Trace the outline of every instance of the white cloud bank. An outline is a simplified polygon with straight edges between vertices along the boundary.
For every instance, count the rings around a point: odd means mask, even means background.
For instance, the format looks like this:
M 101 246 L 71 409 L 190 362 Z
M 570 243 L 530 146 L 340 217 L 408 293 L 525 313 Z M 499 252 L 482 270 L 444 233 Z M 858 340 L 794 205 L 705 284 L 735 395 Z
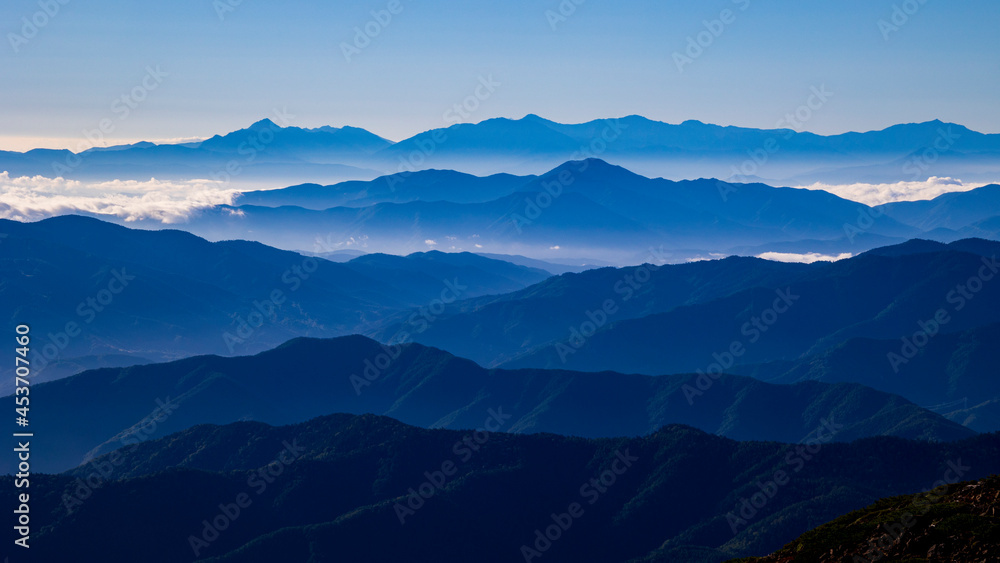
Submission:
M 11 178 L 7 172 L 0 172 L 0 218 L 24 221 L 34 221 L 57 215 L 84 213 L 115 216 L 126 221 L 155 220 L 166 224 L 186 222 L 196 211 L 218 205 L 232 204 L 239 190 L 223 189 L 221 182 L 206 180 L 164 181 L 153 179 L 146 181 L 115 181 L 88 183 L 60 178 L 48 178 L 40 176 Z
M 924 181 L 902 181 L 895 183 L 880 184 L 860 183 L 842 185 L 818 183 L 798 187 L 807 189 L 827 191 L 840 197 L 872 206 L 897 201 L 911 201 L 932 199 L 945 193 L 967 191 L 987 185 L 987 183 L 965 183 L 958 179 L 947 177 L 931 177 Z
M 807 264 L 819 261 L 837 261 L 853 257 L 852 253 L 844 253 L 837 255 L 825 255 L 817 253 L 807 253 L 803 254 L 793 253 L 765 252 L 756 257 L 772 261 L 798 263 L 805 263 Z

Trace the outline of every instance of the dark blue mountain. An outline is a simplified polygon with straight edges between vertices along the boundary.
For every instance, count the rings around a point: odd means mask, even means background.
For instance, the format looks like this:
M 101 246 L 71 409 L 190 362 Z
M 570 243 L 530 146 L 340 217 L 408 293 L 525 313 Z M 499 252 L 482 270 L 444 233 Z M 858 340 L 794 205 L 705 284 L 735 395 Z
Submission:
M 14 325 L 28 322 L 36 339 L 36 375 L 44 378 L 61 376 L 84 357 L 107 358 L 111 365 L 122 365 L 122 357 L 132 357 L 139 363 L 210 353 L 230 355 L 258 352 L 297 336 L 335 336 L 357 332 L 389 314 L 431 304 L 445 296 L 448 300 L 518 290 L 548 277 L 547 272 L 471 255 L 437 253 L 408 257 L 366 257 L 352 264 L 340 264 L 246 241 L 210 242 L 179 230 L 150 231 L 134 230 L 84 217 L 64 216 L 33 223 L 0 220 L 0 228 L 6 235 L 0 255 L 0 315 Z M 0 390 L 8 390 L 14 380 L 5 377 Z M 51 363 L 63 366 L 48 374 L 44 368 Z M 13 366 L 2 369 L 9 375 Z M 457 288 L 448 293 L 449 283 Z
M 548 278 L 552 274 L 541 269 L 522 266 L 465 252 L 459 253 L 446 253 L 439 250 L 400 256 L 373 253 L 358 257 L 346 262 L 346 266 L 367 276 L 377 278 L 409 291 L 432 296 L 445 290 L 444 281 L 456 282 L 462 293 L 455 297 L 507 293 L 525 288 Z
M 783 360 L 792 362 L 822 352 L 853 338 L 897 339 L 908 338 L 925 329 L 943 334 L 956 333 L 1000 322 L 1000 287 L 992 284 L 1000 243 L 971 239 L 946 245 L 919 240 L 834 263 L 788 264 L 743 258 L 675 265 L 603 269 L 558 276 L 510 295 L 478 298 L 451 304 L 433 324 L 413 338 L 418 342 L 447 350 L 489 366 L 548 368 L 657 374 L 729 369 L 733 366 Z M 388 341 L 406 324 L 404 314 L 390 318 L 374 335 Z
M 197 143 L 151 146 L 149 142 L 84 151 L 79 165 L 70 151 L 0 152 L 0 168 L 15 176 L 28 175 L 60 176 L 93 180 L 167 178 L 202 178 L 219 175 L 235 162 L 241 173 L 230 179 L 240 186 L 272 187 L 280 182 L 321 182 L 351 179 L 369 179 L 380 175 L 433 168 L 453 169 L 476 174 L 536 174 L 568 160 L 599 156 L 649 176 L 676 178 L 769 178 L 801 185 L 814 183 L 890 182 L 946 175 L 969 181 L 992 181 L 999 173 L 1000 136 L 979 133 L 959 125 L 937 121 L 895 125 L 884 130 L 827 136 L 784 129 L 767 130 L 707 124 L 693 120 L 677 124 L 663 123 L 635 115 L 576 124 L 560 124 L 531 114 L 521 119 L 499 118 L 426 131 L 396 143 L 355 127 L 309 129 L 278 125 L 266 118 L 249 127 Z M 935 150 L 931 163 L 923 156 Z
M 837 183 L 900 181 L 914 174 L 960 177 L 967 180 L 997 177 L 1000 136 L 979 133 L 962 126 L 938 121 L 896 125 L 880 131 L 823 136 L 789 129 L 768 130 L 706 124 L 692 119 L 679 124 L 663 123 L 635 115 L 576 124 L 560 124 L 531 114 L 520 120 L 497 118 L 474 124 L 461 124 L 422 133 L 383 150 L 393 160 L 416 154 L 424 166 L 459 169 L 474 172 L 538 170 L 566 160 L 593 155 L 616 162 L 645 174 L 675 178 L 763 176 L 769 178 L 794 178 L 807 184 L 819 181 Z M 921 166 L 926 160 L 917 160 L 925 150 L 937 150 L 933 166 Z
M 501 254 L 519 254 L 550 261 L 571 256 L 626 265 L 647 259 L 649 247 L 660 249 L 674 261 L 730 254 L 734 248 L 779 246 L 819 240 L 837 254 L 861 252 L 879 244 L 898 242 L 926 233 L 874 212 L 870 207 L 817 190 L 775 188 L 761 184 L 730 184 L 708 179 L 676 182 L 647 178 L 599 159 L 566 162 L 538 177 L 495 176 L 480 178 L 438 170 L 325 187 L 301 186 L 273 192 L 250 192 L 234 206 L 218 206 L 192 217 L 185 227 L 197 235 L 212 239 L 242 238 L 259 240 L 274 246 L 320 252 L 328 248 L 313 248 L 317 236 L 339 243 L 363 238 L 373 250 L 404 255 L 431 248 Z M 346 205 L 322 210 L 309 209 L 336 202 Z M 139 224 L 153 226 L 148 219 Z
M 178 562 L 353 561 L 507 562 L 542 552 L 544 562 L 628 561 L 718 563 L 729 558 L 769 552 L 818 525 L 887 496 L 917 494 L 947 474 L 949 481 L 976 479 L 1000 471 L 997 435 L 984 435 L 953 443 L 928 443 L 886 437 L 830 444 L 831 431 L 820 424 L 810 445 L 734 441 L 675 424 L 640 437 L 588 440 L 544 434 L 528 436 L 499 433 L 414 428 L 385 417 L 334 415 L 280 428 L 254 422 L 199 426 L 98 459 L 64 475 L 33 475 L 31 515 L 46 524 L 32 535 L 32 554 L 46 561 Z M 945 513 L 964 523 L 990 524 L 990 517 L 962 518 L 953 494 L 923 522 Z M 846 542 L 820 535 L 801 549 L 809 555 L 842 548 Z M 476 410 L 477 427 L 503 428 L 496 406 Z M 939 525 L 938 536 L 975 534 L 966 526 Z M 121 536 L 114 542 L 93 542 L 92 537 L 108 527 Z M 885 520 L 866 516 L 864 533 L 874 534 Z M 996 486 L 975 507 L 988 513 Z M 14 494 L 13 478 L 0 478 L 3 492 Z M 96 468 L 112 467 L 109 478 L 100 478 Z M 912 510 L 912 498 L 899 500 L 898 506 Z M 990 543 L 980 535 L 976 550 Z M 912 533 L 924 538 L 923 524 Z M 947 491 L 969 491 L 962 484 Z M 970 549 L 948 545 L 949 552 Z
M 392 143 L 365 130 L 353 127 L 308 129 L 280 126 L 269 119 L 263 119 L 246 128 L 223 135 L 217 135 L 200 143 L 166 144 L 139 143 L 110 150 L 93 149 L 82 151 L 77 155 L 67 150 L 36 150 L 23 153 L 0 151 L 0 170 L 8 171 L 12 176 L 29 176 L 62 177 L 84 180 L 105 181 L 117 179 L 148 180 L 151 176 L 160 179 L 208 179 L 223 182 L 228 186 L 270 186 L 291 181 L 342 180 L 374 177 L 377 173 L 366 168 L 364 162 L 369 156 Z
M 564 328 L 564 336 L 503 365 L 507 367 L 548 367 L 597 371 L 605 369 L 653 374 L 706 370 L 721 357 L 734 364 L 796 359 L 802 356 L 818 353 L 848 339 L 861 337 L 883 339 L 910 337 L 921 331 L 957 332 L 1000 321 L 1000 284 L 990 284 L 985 277 L 994 276 L 1000 267 L 993 259 L 963 252 L 946 252 L 889 257 L 868 255 L 811 268 L 802 275 L 777 285 L 761 285 L 710 301 L 697 303 L 634 319 L 610 320 L 576 348 L 571 331 Z M 451 326 L 442 321 L 417 338 L 421 342 L 436 346 L 435 337 Z M 739 357 L 725 356 L 735 343 L 741 344 Z M 575 326 L 577 330 L 587 318 L 583 309 Z M 448 349 L 464 355 L 464 349 L 453 346 Z
M 384 202 L 403 203 L 414 201 L 445 201 L 457 203 L 481 203 L 509 195 L 533 178 L 502 174 L 485 177 L 480 177 L 447 170 L 429 170 L 410 173 L 406 172 L 377 178 L 370 181 L 348 181 L 333 185 L 304 184 L 281 189 L 246 192 L 240 195 L 235 204 L 242 205 L 276 207 L 293 206 L 317 210 L 322 210 L 334 207 L 362 207 Z
M 1000 215 L 1000 185 L 992 184 L 965 192 L 954 192 L 941 195 L 931 200 L 897 202 L 885 204 L 875 207 L 886 215 L 902 223 L 927 231 L 939 228 L 958 230 L 987 219 Z
M 315 129 L 305 129 L 293 126 L 282 127 L 268 119 L 263 119 L 244 129 L 232 132 L 222 136 L 217 135 L 200 143 L 197 150 L 237 157 L 249 151 L 266 160 L 299 161 L 317 164 L 333 164 L 356 163 L 361 156 L 371 154 L 390 146 L 391 142 L 363 129 L 352 127 L 334 128 L 329 126 Z
M 481 424 L 482 413 L 491 408 L 505 412 L 504 431 L 522 433 L 546 432 L 591 437 L 644 435 L 666 424 L 681 423 L 737 439 L 798 441 L 806 439 L 826 418 L 833 417 L 839 426 L 836 441 L 883 435 L 948 441 L 972 436 L 973 432 L 900 398 L 857 385 L 808 382 L 789 386 L 764 384 L 752 378 L 733 376 L 720 377 L 711 393 L 692 404 L 686 390 L 697 385 L 697 375 L 652 377 L 614 373 L 589 374 L 565 371 L 523 370 L 488 370 L 442 351 L 413 344 L 388 347 L 358 335 L 329 340 L 297 339 L 255 356 L 228 358 L 201 356 L 164 364 L 93 370 L 33 387 L 33 396 L 43 397 L 47 408 L 32 416 L 32 430 L 60 447 L 37 453 L 31 465 L 39 471 L 61 471 L 80 464 L 87 458 L 140 441 L 205 423 L 224 424 L 246 419 L 282 425 L 336 412 L 385 414 L 422 427 L 474 428 Z M 0 460 L 0 474 L 15 468 Z
M 532 259 L 523 256 L 515 255 L 484 253 L 480 252 L 479 255 L 485 257 L 508 262 L 523 266 L 541 269 L 549 272 L 554 275 L 572 272 L 577 273 L 598 267 L 607 266 L 609 264 L 590 264 L 583 260 L 561 259 L 557 262 Z
M 1000 428 L 1000 379 L 996 378 L 995 351 L 1000 341 L 1000 323 L 936 335 L 923 346 L 905 344 L 900 340 L 851 339 L 819 354 L 792 361 L 776 362 L 754 366 L 736 366 L 730 371 L 777 383 L 789 383 L 805 381 L 842 382 L 858 383 L 883 391 L 901 395 L 954 421 L 978 431 L 995 431 Z

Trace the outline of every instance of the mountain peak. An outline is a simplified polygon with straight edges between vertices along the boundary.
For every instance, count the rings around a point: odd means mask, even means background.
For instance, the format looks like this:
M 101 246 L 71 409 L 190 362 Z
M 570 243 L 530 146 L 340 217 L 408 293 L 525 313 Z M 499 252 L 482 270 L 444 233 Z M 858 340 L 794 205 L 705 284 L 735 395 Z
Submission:
M 861 254 L 862 255 L 869 255 L 890 257 L 917 254 L 947 251 L 947 245 L 940 242 L 923 239 L 915 238 L 899 244 L 872 249 Z
M 682 126 L 702 126 L 706 125 L 705 123 L 699 120 L 691 119 L 687 120 L 686 120 L 681 123 Z
M 253 130 L 267 128 L 280 128 L 272 120 L 268 118 L 264 118 L 252 124 L 248 129 Z
M 591 157 L 583 159 L 567 161 L 546 173 L 541 176 L 546 177 L 560 174 L 566 171 L 575 174 L 587 173 L 597 176 L 622 175 L 632 177 L 642 177 L 625 168 L 617 165 L 612 164 L 602 159 L 595 157 Z
M 538 115 L 533 113 L 529 113 L 522 118 L 521 121 L 536 122 L 541 122 L 546 123 L 550 122 L 550 121 Z

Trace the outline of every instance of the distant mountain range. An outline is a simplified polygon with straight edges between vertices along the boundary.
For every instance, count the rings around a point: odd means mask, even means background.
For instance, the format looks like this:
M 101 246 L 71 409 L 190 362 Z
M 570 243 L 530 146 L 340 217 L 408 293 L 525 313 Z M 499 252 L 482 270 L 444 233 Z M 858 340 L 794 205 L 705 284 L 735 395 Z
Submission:
M 294 119 L 262 120 L 246 128 L 197 143 L 155 145 L 150 143 L 91 149 L 77 155 L 69 151 L 37 149 L 23 153 L 0 151 L 0 168 L 16 176 L 60 176 L 77 179 L 216 178 L 241 186 L 271 187 L 287 182 L 323 182 L 372 178 L 383 174 L 434 168 L 454 169 L 477 174 L 513 173 L 538 174 L 563 162 L 592 156 L 606 159 L 646 175 L 679 179 L 712 178 L 766 178 L 785 184 L 884 182 L 950 176 L 969 181 L 993 181 L 1000 177 L 1000 135 L 978 133 L 960 125 L 937 121 L 896 125 L 880 131 L 823 136 L 789 129 L 768 130 L 707 124 L 696 121 L 670 124 L 633 116 L 562 125 L 532 114 L 519 119 L 499 118 L 426 131 L 396 143 L 355 127 L 307 129 L 293 126 Z
M 136 441 L 207 423 L 225 424 L 245 419 L 284 425 L 331 413 L 378 413 L 423 427 L 475 428 L 486 409 L 501 409 L 505 432 L 547 432 L 586 437 L 643 436 L 667 424 L 681 423 L 737 439 L 807 441 L 824 419 L 838 424 L 837 441 L 884 435 L 945 441 L 969 437 L 975 433 L 896 396 L 852 384 L 806 382 L 790 386 L 765 384 L 749 377 L 727 376 L 715 379 L 705 393 L 697 375 L 652 377 L 605 372 L 599 374 L 538 370 L 488 370 L 442 351 L 413 344 L 389 347 L 357 335 L 330 340 L 297 339 L 255 356 L 228 358 L 201 356 L 164 364 L 93 370 L 33 387 L 33 394 L 48 407 L 32 417 L 32 429 L 61 447 L 33 455 L 33 468 L 47 472 L 66 470 L 97 454 L 105 453 Z M 0 473 L 15 469 L 0 459 Z
M 810 445 L 735 441 L 674 424 L 640 437 L 590 440 L 545 434 L 520 435 L 487 431 L 507 428 L 498 404 L 482 404 L 465 414 L 478 430 L 422 430 L 383 417 L 337 415 L 317 418 L 293 426 L 273 427 L 255 421 L 219 426 L 201 425 L 106 456 L 61 475 L 33 475 L 31 516 L 44 524 L 32 536 L 32 555 L 48 561 L 172 562 L 189 561 L 222 562 L 336 560 L 373 561 L 507 562 L 541 552 L 544 561 L 673 562 L 714 563 L 734 557 L 770 553 L 815 526 L 889 496 L 918 493 L 944 478 L 977 479 L 1000 471 L 997 434 L 983 435 L 952 443 L 915 442 L 896 438 L 871 438 L 847 444 L 828 441 L 837 432 L 820 425 Z M 806 549 L 840 548 L 821 533 L 809 536 Z M 103 529 L 115 529 L 117 541 L 96 542 L 91 539 Z M 2 477 L 0 488 L 12 493 L 14 477 Z M 181 416 L 186 404 L 168 417 Z M 940 508 L 955 511 L 950 501 Z
M 902 355 L 903 345 L 899 339 L 881 340 L 859 338 L 846 341 L 817 355 L 791 361 L 751 366 L 734 366 L 729 371 L 776 383 L 789 383 L 805 381 L 844 382 L 858 383 L 883 391 L 900 395 L 977 431 L 997 431 L 1000 427 L 1000 380 L 996 376 L 995 347 L 1000 341 L 1000 323 L 936 335 L 920 348 L 915 347 L 911 359 Z M 889 360 L 894 353 L 898 359 L 895 364 Z
M 255 206 L 272 207 L 291 206 L 320 211 L 335 207 L 364 207 L 380 203 L 407 203 L 415 201 L 444 201 L 456 203 L 483 203 L 510 195 L 536 178 L 535 176 L 519 176 L 504 174 L 481 177 L 448 170 L 429 170 L 406 174 L 395 174 L 368 181 L 349 181 L 329 186 L 306 184 L 279 189 L 252 191 L 242 193 L 235 203 L 240 206 Z
M 992 281 L 1000 272 L 1000 243 L 970 238 L 947 245 L 924 240 L 874 250 L 854 258 L 833 263 L 787 264 L 745 257 L 658 267 L 607 268 L 559 276 L 507 295 L 475 298 L 449 304 L 436 322 L 411 337 L 414 341 L 448 350 L 488 366 L 661 374 L 701 371 L 739 373 L 767 381 L 794 382 L 812 380 L 859 383 L 903 396 L 980 431 L 1000 431 L 1000 389 L 995 385 L 989 352 L 1000 340 L 996 327 L 1000 320 L 1000 287 Z M 387 342 L 400 332 L 405 315 L 390 318 L 372 335 Z
M 233 191 L 230 206 L 179 201 L 178 230 L 163 230 L 163 217 L 96 215 L 92 210 L 33 222 L 0 220 L 0 317 L 30 329 L 30 408 L 33 545 L 37 557 L 54 561 L 508 561 L 711 562 L 773 553 L 766 562 L 853 558 L 884 520 L 905 508 L 898 497 L 948 483 L 1000 473 L 1000 385 L 995 358 L 1000 336 L 1000 184 L 928 199 L 869 206 L 822 191 L 781 185 L 916 181 L 939 175 L 979 182 L 1000 178 L 1000 138 L 938 121 L 835 136 L 708 125 L 691 121 L 674 126 L 635 116 L 568 125 L 529 115 L 428 131 L 396 143 L 355 127 L 307 129 L 267 120 L 195 143 L 98 147 L 77 155 L 66 151 L 0 152 L 0 171 L 84 180 L 209 178 Z M 987 554 L 942 543 L 993 534 L 993 480 L 962 485 L 899 545 L 897 556 L 929 559 Z M 13 404 L 14 364 L 0 367 L 0 395 Z M 14 455 L 0 458 L 0 475 L 20 470 Z M 18 202 L 6 201 L 6 214 L 19 218 Z M 0 478 L 0 489 L 15 490 L 11 476 Z
M 573 346 L 572 326 L 578 328 L 588 320 L 585 309 L 578 309 L 576 323 L 563 326 L 560 340 L 527 351 L 503 364 L 508 367 L 564 368 L 597 371 L 605 369 L 654 374 L 706 369 L 715 354 L 726 352 L 734 341 L 745 344 L 745 351 L 734 363 L 757 363 L 817 353 L 850 338 L 900 339 L 922 331 L 954 332 L 1000 321 L 1000 284 L 988 283 L 1000 271 L 1000 265 L 977 255 L 961 252 L 946 252 L 934 254 L 891 257 L 864 255 L 840 262 L 820 264 L 802 275 L 768 287 L 754 286 L 711 301 L 691 304 L 633 319 L 620 319 L 610 316 L 607 323 L 593 331 L 579 348 Z M 465 315 L 457 319 L 443 319 L 416 339 L 431 345 L 440 345 L 433 337 L 444 334 L 457 323 L 474 320 Z M 470 315 L 487 326 L 505 326 L 500 319 L 487 319 L 485 312 Z M 463 347 L 449 344 L 445 348 L 464 355 Z M 609 299 L 617 297 L 611 287 L 604 291 Z M 979 291 L 973 292 L 965 287 L 969 279 Z M 939 310 L 945 322 L 934 321 Z M 481 354 L 467 354 L 473 359 L 482 360 Z M 980 271 L 990 278 L 978 281 Z
M 248 239 L 278 247 L 320 253 L 346 250 L 406 254 L 431 249 L 515 255 L 565 263 L 570 256 L 582 262 L 628 265 L 650 260 L 650 249 L 658 249 L 664 261 L 677 262 L 736 254 L 757 255 L 769 252 L 839 256 L 920 237 L 949 242 L 969 237 L 1000 238 L 1000 218 L 992 205 L 1000 188 L 994 185 L 911 205 L 895 204 L 875 208 L 818 190 L 771 187 L 763 184 L 737 184 L 704 179 L 678 182 L 647 178 L 599 159 L 566 162 L 539 176 L 498 175 L 481 177 L 444 170 L 430 170 L 326 186 L 311 184 L 276 190 L 246 192 L 232 204 L 202 209 L 182 225 L 184 229 L 211 240 Z M 132 227 L 163 228 L 158 219 L 129 220 Z
M 0 170 L 8 171 L 11 176 L 31 176 L 60 177 L 91 181 L 169 179 L 203 179 L 219 181 L 228 186 L 243 185 L 273 186 L 296 180 L 307 181 L 316 178 L 329 178 L 339 180 L 373 177 L 378 172 L 349 164 L 345 161 L 356 161 L 358 156 L 374 153 L 388 146 L 390 142 L 364 130 L 350 127 L 307 129 L 289 126 L 280 126 L 270 119 L 263 119 L 246 128 L 197 143 L 166 144 L 138 143 L 133 145 L 91 149 L 77 154 L 67 150 L 36 149 L 25 152 L 0 151 Z
M 982 228 L 981 223 L 997 217 L 996 211 L 1000 208 L 1000 185 L 990 185 L 967 192 L 947 193 L 930 200 L 899 202 L 885 204 L 875 207 L 887 216 L 900 222 L 930 232 L 952 230 L 956 231 L 972 228 Z
M 362 333 L 384 342 L 415 342 L 442 349 L 487 367 L 564 369 L 657 375 L 720 371 L 788 383 L 816 379 L 833 383 L 857 383 L 900 396 L 978 431 L 1000 430 L 999 391 L 989 380 L 988 351 L 998 338 L 1000 287 L 990 282 L 1000 243 L 975 238 L 946 244 L 921 240 L 880 248 L 848 260 L 799 264 L 736 257 L 674 265 L 603 268 L 551 276 L 544 263 L 515 257 L 522 265 L 468 253 L 424 252 L 402 257 L 371 253 L 338 263 L 244 241 L 208 242 L 185 232 L 132 230 L 87 218 L 68 216 L 32 223 L 0 222 L 7 235 L 0 261 L 0 294 L 19 297 L 2 300 L 11 323 L 30 322 L 37 340 L 32 352 L 37 382 L 58 379 L 88 369 L 149 363 L 207 354 L 230 356 L 258 353 L 300 336 L 331 337 Z M 721 422 L 651 417 L 620 431 L 639 434 L 666 422 L 682 422 L 715 432 L 724 427 Z M 911 351 L 901 338 L 913 338 L 941 309 L 948 317 L 928 343 Z M 393 414 L 388 403 L 373 411 Z M 795 436 L 767 435 L 784 441 Z M 9 394 L 11 378 L 0 391 Z
M 0 220 L 0 230 L 6 234 L 0 256 L 0 317 L 31 324 L 38 344 L 34 348 L 37 375 L 46 379 L 76 373 L 80 366 L 95 367 L 171 359 L 200 354 L 246 354 L 268 349 L 296 336 L 334 336 L 353 333 L 389 314 L 476 295 L 499 294 L 523 288 L 550 277 L 548 272 L 471 254 L 429 252 L 403 257 L 372 254 L 341 264 L 244 241 L 208 242 L 186 232 L 132 230 L 89 218 L 64 216 L 33 223 Z M 9 392 L 13 380 L 4 376 L 0 392 Z
M 434 325 L 415 337 L 416 341 L 440 347 L 489 366 L 504 364 L 514 367 L 562 367 L 595 371 L 610 369 L 655 374 L 696 370 L 712 363 L 712 353 L 726 351 L 732 341 L 754 341 L 734 364 L 776 359 L 822 350 L 853 337 L 887 338 L 911 335 L 941 307 L 952 314 L 941 332 L 953 332 L 1000 321 L 994 306 L 1000 298 L 1000 286 L 983 282 L 969 299 L 951 291 L 981 273 L 992 275 L 992 257 L 1000 253 L 1000 242 L 968 240 L 945 245 L 920 241 L 879 249 L 845 261 L 792 264 L 738 257 L 686 264 L 591 270 L 578 274 L 561 276 L 510 294 L 464 300 L 449 305 Z M 376 335 L 388 339 L 396 329 L 392 318 Z M 581 346 L 572 347 L 573 329 L 587 333 Z M 783 310 L 767 312 L 769 323 L 752 322 L 771 309 Z M 608 299 L 611 312 L 602 312 Z M 483 335 L 474 339 L 464 338 L 468 334 Z

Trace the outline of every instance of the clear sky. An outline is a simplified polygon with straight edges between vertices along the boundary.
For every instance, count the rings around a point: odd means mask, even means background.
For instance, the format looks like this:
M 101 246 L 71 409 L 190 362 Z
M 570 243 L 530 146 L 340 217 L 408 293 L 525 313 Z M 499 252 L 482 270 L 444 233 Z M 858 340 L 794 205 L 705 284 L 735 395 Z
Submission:
M 460 119 L 472 122 L 499 116 L 519 118 L 531 112 L 563 123 L 634 114 L 674 123 L 690 119 L 726 125 L 773 127 L 782 116 L 808 101 L 811 87 L 823 87 L 833 94 L 802 128 L 824 134 L 883 128 L 891 124 L 939 119 L 960 123 L 983 132 L 1000 132 L 1000 41 L 996 40 L 1000 3 L 995 0 L 668 0 L 505 0 L 501 1 L 387 0 L 352 1 L 176 0 L 165 2 L 110 0 L 6 0 L 0 7 L 4 43 L 0 47 L 0 148 L 22 150 L 34 146 L 77 148 L 104 119 L 110 130 L 104 137 L 109 143 L 200 137 L 239 129 L 284 107 L 294 117 L 291 124 L 305 127 L 355 125 L 394 140 L 449 123 L 446 111 L 476 94 L 480 80 L 493 83 Z M 357 45 L 348 62 L 342 44 Z M 703 45 L 685 52 L 699 36 Z M 366 26 L 373 36 L 356 37 Z

